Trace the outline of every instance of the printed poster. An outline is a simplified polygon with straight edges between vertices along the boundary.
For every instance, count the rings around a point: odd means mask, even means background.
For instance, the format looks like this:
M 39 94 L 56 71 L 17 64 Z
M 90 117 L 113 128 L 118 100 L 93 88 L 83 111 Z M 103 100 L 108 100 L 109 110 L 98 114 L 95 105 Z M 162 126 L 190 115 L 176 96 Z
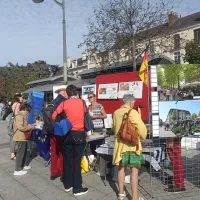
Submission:
M 85 100 L 87 106 L 91 105 L 90 104 L 89 100 L 88 99 L 88 95 L 91 94 L 96 94 L 96 85 L 88 85 L 86 86 L 82 86 L 82 99 Z
M 120 82 L 119 85 L 119 98 L 123 98 L 123 95 L 126 94 L 133 94 L 135 98 L 140 99 L 142 98 L 143 84 L 143 82 L 141 81 L 135 81 L 131 82 Z
M 98 99 L 117 99 L 118 97 L 118 83 L 113 83 L 111 84 L 99 84 L 98 93 Z
M 82 98 L 85 97 L 87 98 L 88 96 L 88 94 L 96 94 L 96 85 L 88 85 L 86 86 L 82 86 Z

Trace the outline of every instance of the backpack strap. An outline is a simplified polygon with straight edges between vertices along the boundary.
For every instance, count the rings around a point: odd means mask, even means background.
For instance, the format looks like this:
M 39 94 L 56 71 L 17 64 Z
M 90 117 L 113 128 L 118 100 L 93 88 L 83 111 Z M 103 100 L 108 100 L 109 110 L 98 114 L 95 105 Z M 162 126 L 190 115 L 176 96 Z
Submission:
M 127 114 L 129 118 L 129 116 L 130 114 L 133 109 L 130 109 Z
M 88 109 L 84 100 L 82 100 L 83 104 L 83 109 L 84 113 L 88 113 Z

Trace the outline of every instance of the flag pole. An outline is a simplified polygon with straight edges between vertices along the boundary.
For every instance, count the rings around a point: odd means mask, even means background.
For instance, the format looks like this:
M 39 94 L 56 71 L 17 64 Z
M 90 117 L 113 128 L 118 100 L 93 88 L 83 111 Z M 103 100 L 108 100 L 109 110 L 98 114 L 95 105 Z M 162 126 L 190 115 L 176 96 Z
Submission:
M 150 126 L 152 128 L 151 120 L 150 117 L 151 119 L 150 108 L 150 91 L 151 93 L 150 88 L 151 90 L 150 84 L 150 80 L 151 78 L 149 72 L 149 66 L 148 64 L 147 71 L 148 81 L 147 85 L 148 91 L 148 116 L 149 120 L 148 118 L 149 130 L 149 140 L 150 138 L 150 131 L 151 133 Z
M 151 79 L 150 75 L 149 66 L 149 62 L 147 63 L 148 64 L 147 67 L 147 81 L 148 95 L 147 93 L 148 97 L 148 118 L 149 132 L 149 140 L 150 138 L 150 131 L 151 133 L 150 126 L 151 128 L 152 129 L 151 119 L 150 108 L 151 104 L 150 106 L 150 91 L 151 93 L 150 89 L 151 91 L 150 83 L 150 79 Z M 148 52 L 148 50 L 149 46 L 146 47 L 146 52 Z M 149 58 L 148 60 L 149 61 Z

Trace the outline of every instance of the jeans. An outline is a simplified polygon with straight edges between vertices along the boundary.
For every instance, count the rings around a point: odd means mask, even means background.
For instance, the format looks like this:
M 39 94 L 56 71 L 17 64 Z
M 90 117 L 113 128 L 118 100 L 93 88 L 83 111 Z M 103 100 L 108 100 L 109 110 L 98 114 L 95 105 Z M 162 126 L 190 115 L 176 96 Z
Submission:
M 63 164 L 62 147 L 62 138 L 60 136 L 52 135 L 50 137 L 50 141 L 51 149 L 50 147 L 51 159 L 51 176 L 59 175 L 62 176 L 63 170 Z
M 15 142 L 17 143 L 17 147 L 16 158 L 15 169 L 16 171 L 20 171 L 23 170 L 24 166 L 27 165 L 27 142 L 23 142 L 19 141 L 20 142 Z
M 65 189 L 69 189 L 69 188 L 73 187 L 73 192 L 76 193 L 80 192 L 82 189 L 82 184 L 81 165 L 81 159 L 83 155 L 85 144 L 86 146 L 86 139 L 85 141 L 86 136 L 84 132 L 82 131 L 70 131 L 64 141 L 62 146 L 63 148 L 63 182 Z

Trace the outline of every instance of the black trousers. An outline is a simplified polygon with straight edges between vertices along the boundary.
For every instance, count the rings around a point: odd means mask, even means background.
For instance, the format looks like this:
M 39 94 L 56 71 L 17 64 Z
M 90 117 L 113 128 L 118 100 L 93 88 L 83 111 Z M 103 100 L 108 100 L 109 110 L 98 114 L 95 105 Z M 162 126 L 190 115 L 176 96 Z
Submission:
M 63 182 L 65 189 L 69 189 L 69 188 L 73 187 L 73 192 L 76 193 L 80 192 L 82 189 L 82 184 L 81 165 L 81 159 L 83 155 L 84 151 L 84 148 L 86 144 L 86 136 L 84 132 L 82 131 L 72 131 L 70 132 L 69 132 L 62 145 L 63 151 Z
M 15 170 L 18 171 L 24 170 L 23 169 L 24 167 L 27 163 L 27 142 L 17 141 L 19 142 L 16 142 L 17 147 L 16 156 Z

